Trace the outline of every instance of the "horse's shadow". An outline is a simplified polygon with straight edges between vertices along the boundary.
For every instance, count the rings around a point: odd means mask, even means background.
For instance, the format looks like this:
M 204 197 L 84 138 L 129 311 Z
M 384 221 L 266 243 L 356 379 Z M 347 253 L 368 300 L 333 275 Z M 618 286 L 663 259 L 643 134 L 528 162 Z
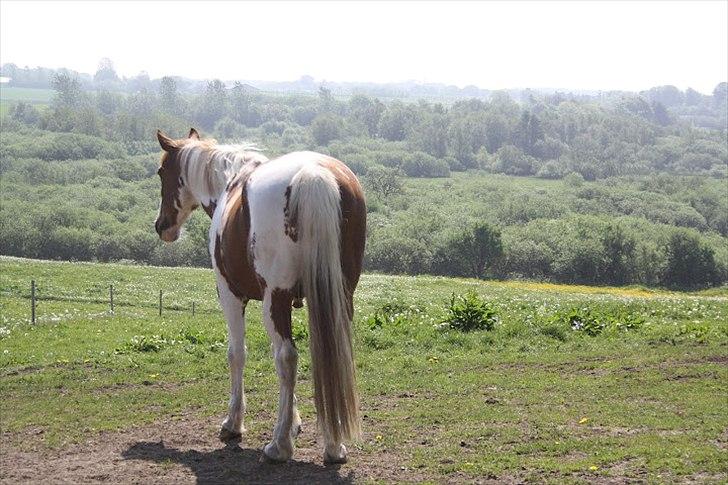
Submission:
M 158 463 L 163 466 L 172 463 L 182 464 L 193 472 L 198 484 L 251 483 L 332 483 L 349 484 L 354 482 L 353 472 L 349 472 L 347 476 L 342 476 L 339 472 L 340 466 L 324 466 L 309 462 L 295 461 L 279 464 L 273 464 L 261 461 L 262 451 L 239 447 L 236 441 L 227 442 L 225 447 L 211 451 L 201 452 L 193 449 L 185 451 L 166 446 L 163 441 L 157 442 L 140 441 L 132 445 L 121 454 L 125 460 L 142 460 Z

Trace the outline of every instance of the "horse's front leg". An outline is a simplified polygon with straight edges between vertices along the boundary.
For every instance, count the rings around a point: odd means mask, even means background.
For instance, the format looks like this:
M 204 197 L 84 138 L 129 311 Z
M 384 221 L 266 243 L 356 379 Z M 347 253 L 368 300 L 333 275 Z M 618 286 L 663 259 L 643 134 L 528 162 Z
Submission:
M 245 309 L 247 301 L 243 301 L 232 294 L 224 278 L 218 277 L 219 300 L 228 325 L 228 358 L 231 382 L 231 392 L 227 418 L 223 421 L 219 439 L 226 440 L 239 438 L 245 430 L 243 421 L 245 410 L 245 401 L 243 375 L 247 349 L 245 343 Z
M 300 430 L 300 418 L 296 409 L 294 392 L 298 359 L 298 353 L 292 340 L 291 325 L 291 316 L 292 296 L 289 290 L 267 289 L 263 300 L 263 318 L 266 329 L 272 341 L 273 347 L 273 354 L 280 387 L 278 417 L 274 432 L 273 440 L 265 446 L 264 451 L 265 456 L 272 461 L 281 462 L 289 460 L 293 453 L 293 439 Z

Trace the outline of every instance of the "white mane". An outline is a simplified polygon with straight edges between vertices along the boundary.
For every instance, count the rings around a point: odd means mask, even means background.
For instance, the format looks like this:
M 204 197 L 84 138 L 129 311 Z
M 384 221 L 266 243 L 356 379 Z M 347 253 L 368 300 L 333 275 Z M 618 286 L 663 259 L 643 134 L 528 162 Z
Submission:
M 206 140 L 187 143 L 180 151 L 178 157 L 183 181 L 202 204 L 208 205 L 212 201 L 216 201 L 225 189 L 230 180 L 249 162 L 264 162 L 269 161 L 254 144 L 218 145 Z

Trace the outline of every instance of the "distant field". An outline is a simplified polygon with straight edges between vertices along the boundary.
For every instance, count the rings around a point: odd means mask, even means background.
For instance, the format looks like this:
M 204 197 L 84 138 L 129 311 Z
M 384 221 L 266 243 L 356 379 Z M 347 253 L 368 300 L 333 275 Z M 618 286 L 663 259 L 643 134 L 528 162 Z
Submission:
M 338 469 L 320 466 L 321 439 L 315 429 L 304 309 L 294 311 L 294 332 L 301 352 L 298 395 L 305 427 L 292 463 L 276 467 L 258 463 L 259 449 L 270 439 L 277 401 L 277 384 L 269 344 L 260 322 L 260 304 L 252 303 L 248 309 L 248 360 L 245 373 L 248 397 L 247 432 L 240 446 L 224 445 L 216 440 L 217 426 L 224 416 L 228 394 L 225 325 L 215 299 L 212 271 L 103 264 L 46 262 L 2 257 L 0 262 L 0 422 L 3 444 L 0 448 L 0 476 L 9 481 L 46 479 L 73 482 L 119 481 L 204 482 L 240 482 L 257 478 L 269 482 L 392 481 L 470 482 L 487 479 L 497 482 L 678 482 L 725 483 L 728 446 L 728 300 L 723 292 L 712 296 L 646 290 L 439 278 L 364 275 L 356 297 L 355 344 L 365 437 L 350 447 L 350 463 Z M 493 306 L 498 318 L 494 329 L 464 333 L 442 327 L 451 295 L 471 290 Z M 563 315 L 591 315 L 606 325 L 591 335 Z M 38 282 L 38 324 L 30 325 L 30 279 Z M 115 314 L 109 313 L 108 285 L 115 285 Z M 163 315 L 158 317 L 158 290 L 164 292 Z
M 50 89 L 27 88 L 11 87 L 0 87 L 0 116 L 4 116 L 9 110 L 13 103 L 22 101 L 35 105 L 39 107 L 47 105 L 52 99 L 54 91 Z
M 37 104 L 46 104 L 51 101 L 55 90 L 49 89 L 31 88 L 9 87 L 0 87 L 0 101 L 4 103 L 8 102 L 21 101 Z

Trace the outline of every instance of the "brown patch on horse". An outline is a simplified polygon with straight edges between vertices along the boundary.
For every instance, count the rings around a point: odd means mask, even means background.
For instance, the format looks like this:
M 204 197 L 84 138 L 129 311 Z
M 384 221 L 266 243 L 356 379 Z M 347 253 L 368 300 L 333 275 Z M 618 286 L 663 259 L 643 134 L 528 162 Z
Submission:
M 176 223 L 177 218 L 179 211 L 177 207 L 181 207 L 180 196 L 179 196 L 181 168 L 176 156 L 176 151 L 168 152 L 166 151 L 162 153 L 160 161 L 160 167 L 157 173 L 160 177 L 162 189 L 162 200 L 161 205 L 163 217 L 158 221 L 157 232 L 163 231 Z
M 291 305 L 292 307 L 293 296 L 290 290 L 276 288 L 271 291 L 271 318 L 276 332 L 285 340 L 292 340 Z
M 291 216 L 290 211 L 290 207 L 291 185 L 287 186 L 284 194 L 286 201 L 284 209 L 284 232 L 293 242 L 297 242 L 298 236 L 297 221 Z
M 358 283 L 362 268 L 366 234 L 366 203 L 362 188 L 358 180 L 351 170 L 343 163 L 331 157 L 323 157 L 319 163 L 333 173 L 339 186 L 341 201 L 341 264 L 347 287 L 347 293 L 349 297 L 350 313 L 352 312 L 352 295 Z
M 235 180 L 235 184 L 226 193 L 227 200 L 215 246 L 215 258 L 218 269 L 227 282 L 232 293 L 240 299 L 249 299 L 262 300 L 266 284 L 263 278 L 255 272 L 251 250 L 250 223 L 250 216 L 247 198 L 247 179 L 257 166 L 257 164 L 242 172 Z

